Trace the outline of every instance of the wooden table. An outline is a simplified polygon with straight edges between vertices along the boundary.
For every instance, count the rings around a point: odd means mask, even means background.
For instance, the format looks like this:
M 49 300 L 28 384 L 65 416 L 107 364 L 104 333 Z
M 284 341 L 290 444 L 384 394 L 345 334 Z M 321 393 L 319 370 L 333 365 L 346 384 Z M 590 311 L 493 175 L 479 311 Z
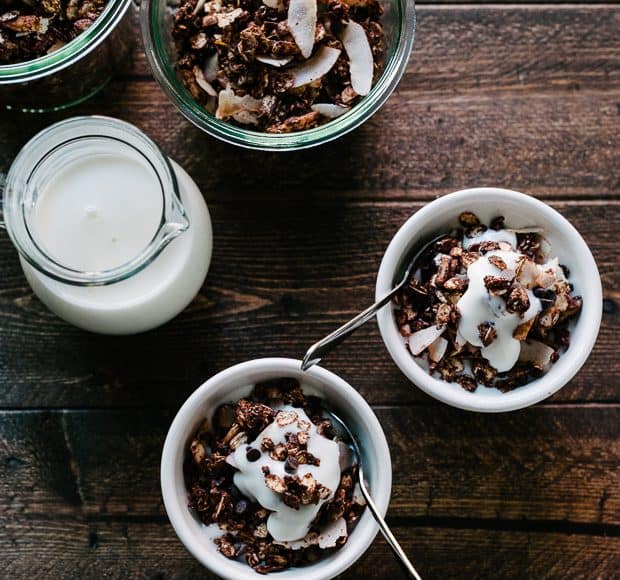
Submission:
M 85 105 L 63 114 L 33 116 L 0 114 L 0 170 L 6 171 L 17 151 L 36 132 L 52 122 L 76 114 L 98 113 L 120 117 L 141 127 L 194 176 L 204 193 L 214 220 L 215 248 L 211 271 L 201 293 L 183 315 L 155 332 L 128 338 L 101 337 L 82 332 L 58 320 L 32 296 L 7 235 L 0 236 L 0 576 L 4 578 L 192 578 L 208 576 L 177 540 L 161 504 L 158 472 L 161 446 L 172 417 L 186 397 L 209 376 L 237 362 L 264 356 L 300 357 L 309 345 L 371 302 L 376 272 L 390 238 L 407 217 L 436 196 L 472 185 L 499 185 L 531 193 L 550 203 L 575 224 L 592 248 L 602 274 L 605 296 L 603 324 L 596 349 L 578 376 L 554 397 L 528 410 L 502 415 L 481 415 L 456 410 L 430 399 L 405 379 L 389 358 L 373 322 L 364 327 L 326 361 L 326 365 L 354 385 L 373 405 L 391 443 L 394 475 L 389 521 L 425 578 L 471 577 L 516 578 L 611 577 L 620 573 L 619 393 L 620 213 L 620 7 L 616 5 L 420 4 L 417 38 L 409 69 L 396 93 L 373 119 L 352 134 L 320 148 L 295 154 L 261 154 L 218 143 L 184 121 L 151 78 L 143 54 L 137 53 L 133 68 Z M 383 579 L 400 573 L 382 538 L 345 577 Z

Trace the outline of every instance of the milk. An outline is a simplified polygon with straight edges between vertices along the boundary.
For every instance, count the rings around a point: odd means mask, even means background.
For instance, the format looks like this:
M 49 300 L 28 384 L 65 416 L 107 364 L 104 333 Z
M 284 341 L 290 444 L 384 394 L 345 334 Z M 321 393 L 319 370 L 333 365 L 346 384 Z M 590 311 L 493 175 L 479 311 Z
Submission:
M 137 257 L 155 235 L 160 224 L 162 211 L 161 185 L 147 163 L 111 154 L 72 162 L 50 180 L 39 194 L 32 219 L 33 237 L 51 257 L 63 265 L 86 271 L 98 271 L 119 266 Z M 180 196 L 190 223 L 189 228 L 178 236 L 145 268 L 122 281 L 105 286 L 77 286 L 56 281 L 33 267 L 22 257 L 21 262 L 26 277 L 36 295 L 51 310 L 65 320 L 83 329 L 104 334 L 129 334 L 145 331 L 167 322 L 187 306 L 202 286 L 210 263 L 212 247 L 212 232 L 209 214 L 201 193 L 187 173 L 173 162 L 179 184 Z
M 63 168 L 46 183 L 38 195 L 32 218 L 34 237 L 45 252 L 63 265 L 80 271 L 99 271 L 117 267 L 131 260 L 147 247 L 159 228 L 163 210 L 163 197 L 157 194 L 161 187 L 156 174 L 146 161 L 113 154 L 104 154 L 82 159 Z

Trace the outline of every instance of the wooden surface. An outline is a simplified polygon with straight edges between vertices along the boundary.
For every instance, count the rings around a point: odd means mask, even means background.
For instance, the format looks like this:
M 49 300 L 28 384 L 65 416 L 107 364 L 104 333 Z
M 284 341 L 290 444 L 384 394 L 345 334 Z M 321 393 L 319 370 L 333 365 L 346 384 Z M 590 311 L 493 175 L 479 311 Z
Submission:
M 97 337 L 74 329 L 54 317 L 32 296 L 6 234 L 0 237 L 0 578 L 194 578 L 209 577 L 184 549 L 168 523 L 160 498 L 158 468 L 162 442 L 174 413 L 195 387 L 218 371 L 243 360 L 270 355 L 300 357 L 309 345 L 371 302 L 377 267 L 390 238 L 407 217 L 438 195 L 473 185 L 499 185 L 531 193 L 551 203 L 580 229 L 597 259 L 604 285 L 604 320 L 598 343 L 586 366 L 563 390 L 535 408 L 509 414 L 485 416 L 455 410 L 433 401 L 405 380 L 386 353 L 374 323 L 365 326 L 327 360 L 325 365 L 348 380 L 373 404 L 393 448 L 394 485 L 389 519 L 424 578 L 611 578 L 620 574 L 620 359 L 618 355 L 620 282 L 617 244 L 620 238 L 620 6 L 611 4 L 426 4 L 418 7 L 418 31 L 411 63 L 399 89 L 373 119 L 350 135 L 319 149 L 284 155 L 245 151 L 214 141 L 184 121 L 150 77 L 144 56 L 137 51 L 133 66 L 91 101 L 68 113 L 34 116 L 0 113 L 0 171 L 6 171 L 18 149 L 38 130 L 72 114 L 106 114 L 126 119 L 146 131 L 194 176 L 204 193 L 214 221 L 215 245 L 212 267 L 204 288 L 186 312 L 159 330 L 132 338 Z M 400 572 L 382 538 L 344 578 L 397 578 Z

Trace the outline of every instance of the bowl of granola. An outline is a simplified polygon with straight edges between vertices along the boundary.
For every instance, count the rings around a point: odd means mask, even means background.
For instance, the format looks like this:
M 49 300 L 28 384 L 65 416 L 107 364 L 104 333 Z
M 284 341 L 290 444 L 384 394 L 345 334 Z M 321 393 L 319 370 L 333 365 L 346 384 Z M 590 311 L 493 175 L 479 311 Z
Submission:
M 435 398 L 459 408 L 485 412 L 509 411 L 525 407 L 545 399 L 564 386 L 579 370 L 591 352 L 597 337 L 602 314 L 602 288 L 597 266 L 587 245 L 575 228 L 557 211 L 533 197 L 512 191 L 494 188 L 475 188 L 446 195 L 430 203 L 411 217 L 392 239 L 380 266 L 376 288 L 377 297 L 383 295 L 397 282 L 412 251 L 439 235 L 418 260 L 405 287 L 397 295 L 391 305 L 379 312 L 377 319 L 382 337 L 390 354 L 403 373 L 416 385 Z
M 405 71 L 414 40 L 415 18 L 414 0 L 185 0 L 180 3 L 169 0 L 143 0 L 141 7 L 141 26 L 147 57 L 156 80 L 185 117 L 204 131 L 227 142 L 250 148 L 265 150 L 301 149 L 330 141 L 354 129 L 375 113 L 393 92 Z
M 220 576 L 228 578 L 253 578 L 277 572 L 278 577 L 311 580 L 332 578 L 351 566 L 368 548 L 379 530 L 355 482 L 357 466 L 343 435 L 329 419 L 329 410 L 343 418 L 359 440 L 363 455 L 364 471 L 373 498 L 382 514 L 387 510 L 391 488 L 391 463 L 388 445 L 377 418 L 362 397 L 345 381 L 323 368 L 315 367 L 304 373 L 300 368 L 301 362 L 293 359 L 269 358 L 245 362 L 220 372 L 197 389 L 180 409 L 171 426 L 164 445 L 161 466 L 162 495 L 167 513 L 176 533 L 189 551 L 205 566 Z

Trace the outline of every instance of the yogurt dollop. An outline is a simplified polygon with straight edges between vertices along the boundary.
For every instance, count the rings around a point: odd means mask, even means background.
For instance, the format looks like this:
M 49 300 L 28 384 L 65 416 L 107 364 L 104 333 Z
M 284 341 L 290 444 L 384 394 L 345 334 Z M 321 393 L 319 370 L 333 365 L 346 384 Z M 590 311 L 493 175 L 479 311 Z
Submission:
M 338 443 L 323 436 L 302 409 L 285 405 L 275 408 L 278 412 L 276 419 L 261 432 L 253 442 L 238 447 L 228 457 L 226 461 L 239 470 L 234 474 L 234 483 L 244 495 L 272 512 L 267 519 L 267 530 L 276 541 L 282 542 L 298 540 L 306 536 L 322 505 L 333 498 L 340 481 L 339 447 Z M 285 462 L 274 459 L 268 451 L 261 450 L 263 439 L 270 439 L 274 445 L 286 444 L 286 435 L 290 433 L 297 435 L 303 431 L 307 432 L 307 451 L 320 460 L 319 465 L 299 464 L 295 473 L 301 480 L 309 474 L 329 492 L 315 503 L 300 505 L 297 510 L 284 503 L 282 495 L 266 485 L 264 468 L 268 468 L 268 473 L 283 478 L 289 474 L 285 469 Z M 258 450 L 261 455 L 252 462 L 248 457 L 254 458 Z M 282 417 L 293 418 L 290 422 L 283 421 Z M 248 454 L 249 447 L 253 452 Z
M 517 326 L 534 318 L 542 309 L 541 302 L 530 289 L 526 290 L 529 300 L 529 308 L 523 314 L 508 312 L 505 301 L 502 297 L 491 295 L 485 285 L 484 279 L 486 275 L 513 280 L 518 263 L 524 256 L 520 252 L 496 250 L 486 253 L 468 267 L 467 272 L 469 283 L 467 290 L 457 303 L 460 314 L 458 331 L 465 340 L 476 347 L 480 347 L 482 356 L 499 372 L 507 372 L 517 363 L 521 349 L 521 342 L 512 336 Z M 495 331 L 496 336 L 488 346 L 484 346 L 480 335 L 479 326 L 489 323 Z M 488 260 L 493 257 L 500 258 L 508 268 L 502 270 Z M 492 241 L 509 241 L 504 237 L 498 235 Z M 502 234 L 501 230 L 495 233 Z

